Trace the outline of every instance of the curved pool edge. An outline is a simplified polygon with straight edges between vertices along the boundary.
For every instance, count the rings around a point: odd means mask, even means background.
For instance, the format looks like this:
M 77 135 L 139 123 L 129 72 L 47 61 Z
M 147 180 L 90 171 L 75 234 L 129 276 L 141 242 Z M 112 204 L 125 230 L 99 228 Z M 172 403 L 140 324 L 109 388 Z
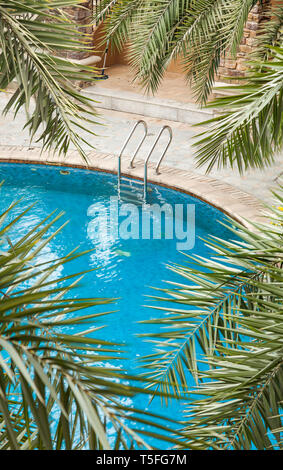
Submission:
M 208 176 L 201 176 L 185 170 L 170 167 L 162 165 L 160 174 L 155 173 L 153 164 L 149 164 L 148 169 L 148 182 L 186 193 L 203 201 L 216 208 L 246 226 L 250 226 L 249 222 L 262 222 L 264 206 L 257 198 L 229 184 Z M 0 162 L 25 163 L 65 166 L 90 170 L 108 172 L 113 174 L 117 173 L 117 157 L 112 154 L 107 154 L 94 151 L 87 153 L 88 163 L 84 161 L 77 151 L 69 151 L 66 157 L 56 155 L 43 152 L 37 147 L 7 146 L 0 146 Z M 144 167 L 142 160 L 136 160 L 135 168 L 129 168 L 130 158 L 124 157 L 122 163 L 122 175 L 142 180 Z

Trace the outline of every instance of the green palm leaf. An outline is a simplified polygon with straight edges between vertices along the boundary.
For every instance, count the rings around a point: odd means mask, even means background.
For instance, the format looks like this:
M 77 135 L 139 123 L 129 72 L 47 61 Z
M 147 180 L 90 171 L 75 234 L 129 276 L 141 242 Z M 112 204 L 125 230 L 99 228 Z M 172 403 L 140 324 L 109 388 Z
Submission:
M 89 144 L 80 134 L 80 128 L 85 128 L 89 134 L 95 135 L 89 126 L 96 123 L 92 100 L 82 96 L 74 86 L 74 80 L 95 81 L 96 73 L 94 67 L 88 67 L 81 71 L 80 66 L 58 56 L 59 51 L 70 51 L 77 52 L 90 50 L 88 45 L 89 39 L 85 34 L 79 33 L 74 24 L 67 18 L 62 9 L 67 6 L 76 5 L 77 2 L 65 0 L 51 2 L 47 0 L 21 2 L 11 0 L 0 3 L 0 89 L 5 90 L 12 82 L 17 86 L 5 108 L 4 114 L 12 109 L 16 115 L 20 108 L 24 107 L 27 113 L 27 121 L 26 126 L 30 132 L 31 139 L 36 138 L 42 144 L 42 148 L 48 150 L 52 149 L 65 154 L 71 143 L 86 159 L 83 144 Z
M 282 46 L 283 20 L 283 7 L 279 5 L 275 6 L 271 9 L 270 19 L 262 24 L 261 30 L 261 34 L 258 35 L 257 42 L 257 48 L 254 54 L 256 58 L 260 58 L 262 60 L 267 60 L 270 56 L 270 51 L 268 46 L 277 47 Z
M 282 229 L 283 225 L 282 198 L 282 188 L 280 188 L 275 207 L 271 209 L 266 224 L 255 224 L 252 231 L 232 221 L 230 229 L 235 241 L 225 241 L 211 236 L 207 242 L 212 251 L 212 258 L 188 257 L 189 264 L 185 266 L 170 266 L 170 270 L 180 274 L 180 282 L 170 282 L 171 287 L 162 290 L 163 295 L 152 297 L 159 303 L 154 308 L 165 313 L 145 323 L 161 325 L 161 331 L 146 335 L 155 345 L 155 354 L 142 358 L 148 385 L 154 391 L 173 392 L 187 399 L 188 404 L 185 413 L 186 426 L 183 430 L 186 448 L 197 449 L 256 449 L 282 448 L 282 413 L 283 393 L 282 389 L 283 367 L 282 328 L 283 270 Z M 162 307 L 162 302 L 171 299 L 171 307 Z
M 56 269 L 84 255 L 75 250 L 61 258 L 46 262 L 41 256 L 47 245 L 66 224 L 54 229 L 62 215 L 54 213 L 33 227 L 24 235 L 15 239 L 15 229 L 32 207 L 28 208 L 16 217 L 12 217 L 12 212 L 16 204 L 12 204 L 0 217 L 0 379 L 0 449 L 107 449 L 152 448 L 143 437 L 144 433 L 175 444 L 182 434 L 175 430 L 177 423 L 154 414 L 123 405 L 122 397 L 133 397 L 138 393 L 150 393 L 143 390 L 143 380 L 128 375 L 118 367 L 121 360 L 121 346 L 110 341 L 95 338 L 95 332 L 101 328 L 99 317 L 111 312 L 98 313 L 95 308 L 99 305 L 107 306 L 114 300 L 103 298 L 80 298 L 71 294 L 87 271 L 63 276 L 56 275 Z M 76 334 L 70 334 L 68 327 L 76 328 Z M 141 429 L 137 430 L 137 423 L 143 423 Z M 119 360 L 116 368 L 108 363 L 115 364 Z M 168 435 L 172 426 L 172 434 Z
M 196 96 L 199 101 L 205 102 L 212 88 L 221 57 L 228 52 L 235 54 L 242 37 L 244 27 L 251 9 L 256 4 L 256 0 L 159 0 L 154 2 L 147 0 L 119 0 L 114 3 L 103 1 L 103 11 L 106 16 L 105 28 L 107 39 L 111 39 L 113 46 L 120 49 L 129 42 L 129 60 L 134 70 L 136 79 L 149 91 L 156 91 L 171 60 L 177 57 L 181 57 L 188 80 L 192 81 Z
M 198 141 L 194 144 L 197 148 L 196 159 L 199 166 L 206 165 L 209 172 L 215 165 L 219 168 L 225 166 L 237 167 L 239 171 L 243 172 L 250 168 L 263 168 L 270 165 L 274 159 L 274 154 L 280 150 L 282 145 L 283 73 L 282 63 L 283 48 L 271 48 L 273 55 L 273 60 L 265 61 L 257 61 L 253 64 L 262 71 L 255 71 L 249 78 L 248 83 L 233 88 L 240 93 L 213 101 L 209 106 L 220 109 L 220 116 L 210 121 L 210 126 L 209 130 L 198 136 Z

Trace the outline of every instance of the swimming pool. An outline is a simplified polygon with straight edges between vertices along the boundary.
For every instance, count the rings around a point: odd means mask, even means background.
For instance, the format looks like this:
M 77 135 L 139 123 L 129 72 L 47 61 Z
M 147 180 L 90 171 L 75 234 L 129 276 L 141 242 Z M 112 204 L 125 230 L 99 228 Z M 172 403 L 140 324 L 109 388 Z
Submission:
M 184 262 L 184 257 L 178 250 L 179 237 L 175 234 L 184 231 L 184 220 L 174 213 L 173 221 L 174 225 L 173 237 L 167 237 L 165 225 L 160 227 L 160 237 L 142 237 L 142 206 L 137 206 L 139 220 L 133 220 L 135 238 L 104 236 L 105 232 L 98 236 L 97 213 L 106 224 L 111 208 L 111 198 L 117 197 L 117 176 L 110 174 L 66 167 L 25 164 L 0 163 L 0 181 L 5 180 L 1 193 L 1 211 L 5 210 L 14 199 L 23 198 L 13 212 L 13 218 L 33 203 L 37 202 L 32 211 L 26 215 L 10 236 L 16 238 L 23 234 L 55 209 L 62 210 L 67 214 L 63 218 L 70 221 L 63 231 L 51 241 L 44 253 L 46 261 L 61 257 L 78 246 L 81 251 L 96 248 L 93 252 L 76 260 L 76 264 L 71 263 L 53 274 L 59 276 L 96 267 L 100 269 L 87 274 L 87 278 L 78 289 L 77 295 L 81 297 L 113 297 L 118 299 L 114 308 L 119 311 L 101 320 L 111 326 L 100 333 L 106 339 L 128 345 L 128 360 L 121 358 L 120 366 L 132 373 L 137 373 L 137 360 L 152 351 L 150 344 L 142 341 L 135 335 L 151 332 L 153 327 L 137 322 L 157 316 L 155 312 L 144 306 L 153 303 L 146 297 L 153 293 L 151 287 L 164 287 L 163 280 L 180 280 L 177 276 L 166 268 L 166 264 Z M 195 226 L 188 227 L 188 233 L 195 238 L 195 243 L 189 252 L 207 257 L 210 253 L 201 239 L 209 234 L 228 238 L 230 233 L 217 222 L 223 220 L 224 216 L 221 212 L 205 203 L 186 194 L 155 185 L 149 185 L 149 207 L 167 205 L 173 208 L 177 205 L 184 207 L 188 205 L 194 208 Z M 148 398 L 137 396 L 134 405 L 139 408 L 148 407 Z M 162 413 L 160 401 L 156 397 L 148 408 L 152 411 Z M 174 419 L 178 414 L 178 403 L 174 409 Z M 102 305 L 101 312 L 105 309 Z

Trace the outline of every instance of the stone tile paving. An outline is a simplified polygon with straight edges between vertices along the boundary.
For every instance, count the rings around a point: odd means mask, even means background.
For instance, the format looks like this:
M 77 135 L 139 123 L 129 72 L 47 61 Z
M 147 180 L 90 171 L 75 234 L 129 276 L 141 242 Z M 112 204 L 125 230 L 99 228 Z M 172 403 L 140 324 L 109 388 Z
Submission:
M 192 144 L 194 135 L 200 130 L 185 124 L 151 118 L 144 118 L 149 125 L 149 134 L 139 154 L 139 159 L 143 159 L 149 150 L 160 127 L 165 124 L 169 124 L 173 129 L 173 141 L 164 160 L 166 166 L 182 169 L 193 172 L 198 175 L 205 175 L 205 169 L 196 168 L 193 155 Z M 98 121 L 100 124 L 93 129 L 97 133 L 97 137 L 91 137 L 83 131 L 84 136 L 95 148 L 99 152 L 118 155 L 123 143 L 136 120 L 141 118 L 141 116 L 113 111 L 100 109 Z M 283 170 L 283 153 L 271 167 L 262 171 L 258 170 L 249 171 L 243 177 L 235 170 L 228 169 L 222 170 L 212 170 L 210 176 L 232 185 L 266 202 L 271 200 L 270 188 L 276 187 L 276 181 Z M 0 145 L 30 146 L 28 131 L 22 129 L 25 122 L 25 114 L 22 109 L 14 120 L 11 112 L 4 117 L 0 115 Z M 166 135 L 164 135 L 152 156 L 152 162 L 159 158 L 162 145 L 166 145 Z M 10 95 L 3 92 L 0 96 L 0 110 L 2 111 Z M 135 148 L 136 141 L 130 145 L 125 153 L 129 156 Z M 33 142 L 32 146 L 40 146 L 40 143 Z

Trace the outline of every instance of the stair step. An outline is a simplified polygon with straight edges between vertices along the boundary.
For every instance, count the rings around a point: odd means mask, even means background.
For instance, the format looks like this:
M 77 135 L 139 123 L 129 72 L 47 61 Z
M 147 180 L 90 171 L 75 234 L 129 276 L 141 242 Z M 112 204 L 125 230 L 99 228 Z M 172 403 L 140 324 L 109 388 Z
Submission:
M 214 111 L 201 108 L 194 103 L 184 103 L 171 100 L 165 100 L 154 97 L 150 97 L 140 94 L 122 90 L 105 88 L 101 86 L 96 85 L 85 88 L 82 92 L 83 95 L 89 96 L 96 101 L 95 107 L 130 113 L 139 114 L 145 116 L 169 120 L 191 124 L 196 124 L 203 121 L 206 121 L 214 117 Z

